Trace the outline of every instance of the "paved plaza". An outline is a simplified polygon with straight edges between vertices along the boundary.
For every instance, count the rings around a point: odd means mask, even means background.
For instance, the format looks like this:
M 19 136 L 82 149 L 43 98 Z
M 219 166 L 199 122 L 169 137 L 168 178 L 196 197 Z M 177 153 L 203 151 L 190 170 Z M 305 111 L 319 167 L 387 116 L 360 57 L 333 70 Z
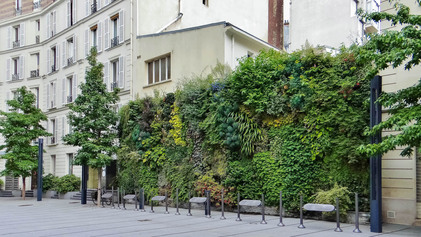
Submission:
M 154 207 L 155 213 L 150 213 L 146 206 L 146 212 L 134 211 L 134 205 L 127 205 L 127 210 L 113 209 L 108 206 L 104 208 L 98 208 L 90 202 L 86 205 L 81 205 L 79 201 L 69 200 L 44 199 L 39 203 L 34 197 L 24 201 L 17 198 L 0 198 L 0 236 L 86 236 L 178 236 L 182 237 L 197 236 L 203 237 L 212 236 L 301 236 L 340 237 L 351 236 L 355 237 L 376 236 L 421 236 L 421 227 L 414 227 L 388 224 L 384 226 L 384 233 L 378 234 L 369 232 L 369 225 L 360 225 L 361 233 L 353 233 L 354 225 L 341 223 L 342 232 L 334 232 L 337 223 L 314 220 L 304 220 L 305 229 L 298 229 L 299 219 L 293 218 L 283 218 L 284 227 L 278 227 L 279 216 L 266 216 L 267 224 L 260 224 L 261 215 L 240 215 L 243 221 L 239 222 L 235 221 L 237 213 L 225 212 L 226 220 L 220 220 L 221 213 L 212 211 L 212 218 L 205 218 L 203 210 L 192 210 L 193 216 L 186 216 L 188 210 L 180 209 L 181 215 L 174 215 L 176 209 L 170 208 L 170 214 L 164 214 L 165 206 Z

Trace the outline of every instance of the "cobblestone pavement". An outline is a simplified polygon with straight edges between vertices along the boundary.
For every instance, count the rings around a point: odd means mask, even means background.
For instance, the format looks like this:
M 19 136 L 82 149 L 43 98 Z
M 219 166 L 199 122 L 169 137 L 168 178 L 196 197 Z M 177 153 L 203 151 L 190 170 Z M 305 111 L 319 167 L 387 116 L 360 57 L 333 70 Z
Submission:
M 0 236 L 123 236 L 178 236 L 182 237 L 197 236 L 201 237 L 214 236 L 299 236 L 340 237 L 351 236 L 355 237 L 376 236 L 414 236 L 421 237 L 421 227 L 416 227 L 387 224 L 383 226 L 383 233 L 370 233 L 368 225 L 360 225 L 361 233 L 353 233 L 354 225 L 341 223 L 342 232 L 334 232 L 337 223 L 314 220 L 304 220 L 305 229 L 298 229 L 299 219 L 293 218 L 283 218 L 284 227 L 278 227 L 279 216 L 266 216 L 267 224 L 260 224 L 261 216 L 241 214 L 242 222 L 235 221 L 237 213 L 225 212 L 226 220 L 220 220 L 221 213 L 212 211 L 212 218 L 205 218 L 203 210 L 192 210 L 193 216 L 186 216 L 188 210 L 180 209 L 181 215 L 174 215 L 176 209 L 170 208 L 170 214 L 164 214 L 165 206 L 154 207 L 155 213 L 150 213 L 148 208 L 146 212 L 134 211 L 134 205 L 128 205 L 127 210 L 113 209 L 108 206 L 104 208 L 99 208 L 91 204 L 81 205 L 80 201 L 68 200 L 45 199 L 38 203 L 34 197 L 23 200 L 16 198 L 0 198 Z

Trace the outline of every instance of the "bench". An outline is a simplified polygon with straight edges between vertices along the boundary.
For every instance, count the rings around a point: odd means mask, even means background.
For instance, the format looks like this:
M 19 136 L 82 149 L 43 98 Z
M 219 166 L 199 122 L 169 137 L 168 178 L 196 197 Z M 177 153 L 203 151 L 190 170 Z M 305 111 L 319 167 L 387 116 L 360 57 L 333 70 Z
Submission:
M 167 192 L 165 192 L 165 196 L 155 196 L 151 198 L 151 208 L 150 213 L 154 213 L 153 206 L 153 201 L 164 202 L 165 200 L 165 204 L 166 210 L 164 214 L 169 214 L 168 207 L 168 203 Z
M 190 193 L 189 195 L 188 212 L 187 216 L 192 216 L 191 211 L 191 203 L 204 204 L 205 208 L 205 215 L 207 218 L 211 218 L 211 210 L 210 195 L 210 191 L 206 190 L 205 193 L 206 197 L 194 197 L 190 198 Z
M 111 205 L 113 202 L 113 193 L 111 192 L 107 192 L 101 195 L 102 208 L 103 206 L 104 208 L 104 201 L 107 205 Z
M 302 197 L 300 197 L 300 224 L 297 228 L 306 228 L 303 224 L 303 213 L 302 215 L 303 209 L 304 209 L 308 211 L 325 212 L 331 212 L 336 211 L 336 219 L 337 227 L 333 230 L 336 232 L 342 232 L 342 229 L 340 228 L 339 215 L 339 200 L 340 199 L 336 198 L 336 208 L 334 205 L 328 204 L 322 204 L 308 203 L 303 206 L 302 205 Z
M 265 220 L 264 200 L 264 196 L 262 193 L 262 200 L 247 200 L 247 199 L 239 201 L 239 194 L 238 196 L 238 200 L 237 217 L 236 221 L 242 221 L 241 217 L 240 216 L 240 208 L 241 206 L 260 207 L 261 205 L 262 209 L 261 208 L 262 219 L 261 224 L 267 224 L 267 222 Z
M 137 210 L 137 201 L 138 201 L 136 197 L 136 194 L 128 194 L 124 196 L 123 197 L 123 209 L 126 209 L 125 206 L 126 201 L 134 201 L 135 203 L 135 210 Z

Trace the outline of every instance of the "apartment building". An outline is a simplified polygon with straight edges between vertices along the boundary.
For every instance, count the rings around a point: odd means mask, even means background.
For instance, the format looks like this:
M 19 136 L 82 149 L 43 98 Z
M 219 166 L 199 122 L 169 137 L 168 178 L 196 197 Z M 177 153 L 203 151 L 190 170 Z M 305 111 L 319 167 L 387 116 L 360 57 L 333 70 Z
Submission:
M 104 82 L 111 91 L 115 86 L 120 88 L 120 102 L 114 106 L 116 110 L 133 98 L 149 95 L 155 90 L 166 92 L 173 91 L 179 79 L 208 70 L 218 62 L 229 64 L 233 68 L 238 64 L 236 59 L 258 53 L 262 49 L 282 47 L 282 24 L 276 24 L 282 21 L 282 0 L 154 0 L 3 0 L 0 4 L 0 45 L 0 70 L 7 73 L 0 80 L 0 110 L 8 111 L 5 101 L 12 99 L 17 88 L 25 86 L 35 93 L 37 100 L 36 104 L 49 117 L 44 126 L 53 136 L 44 138 L 44 174 L 50 173 L 59 176 L 70 174 L 81 175 L 81 168 L 72 164 L 77 148 L 64 145 L 61 138 L 72 130 L 67 121 L 68 104 L 73 102 L 80 92 L 78 85 L 83 82 L 88 65 L 86 57 L 91 47 L 96 47 L 98 54 L 98 61 L 104 64 Z M 18 189 L 20 181 L 9 177 L 2 177 L 8 189 Z M 88 187 L 96 187 L 96 171 L 90 169 Z M 4 166 L 4 160 L 0 160 L 0 171 Z M 35 180 L 31 185 L 27 185 L 28 189 L 34 188 Z M 31 183 L 31 178 L 27 178 L 27 184 Z M 153 70 L 153 79 L 149 76 Z

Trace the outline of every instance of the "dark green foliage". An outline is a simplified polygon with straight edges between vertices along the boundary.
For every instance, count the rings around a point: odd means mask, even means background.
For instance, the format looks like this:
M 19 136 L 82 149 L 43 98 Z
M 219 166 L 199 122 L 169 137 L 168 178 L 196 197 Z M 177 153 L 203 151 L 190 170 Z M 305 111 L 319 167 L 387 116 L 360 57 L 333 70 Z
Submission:
M 50 173 L 44 176 L 43 177 L 43 187 L 42 185 L 43 192 L 51 190 L 55 190 L 57 185 L 58 177 Z
M 66 175 L 61 177 L 56 180 L 56 186 L 55 190 L 59 193 L 65 194 L 63 193 L 65 193 L 79 190 L 80 188 L 81 181 L 80 178 L 74 175 Z

